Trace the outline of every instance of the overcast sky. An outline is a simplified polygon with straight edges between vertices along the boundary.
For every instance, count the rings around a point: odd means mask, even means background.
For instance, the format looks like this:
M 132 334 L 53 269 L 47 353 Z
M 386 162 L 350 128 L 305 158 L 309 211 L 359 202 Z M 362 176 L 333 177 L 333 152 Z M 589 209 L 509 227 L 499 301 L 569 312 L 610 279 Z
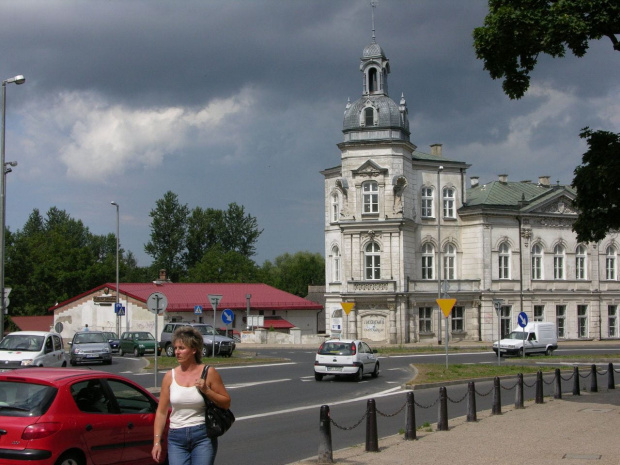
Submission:
M 23 73 L 27 80 L 23 86 L 7 85 L 6 160 L 20 163 L 7 177 L 7 225 L 14 231 L 21 228 L 35 207 L 44 214 L 54 206 L 83 221 L 95 235 L 116 232 L 116 211 L 110 201 L 119 202 L 121 247 L 133 252 L 142 267 L 152 263 L 144 248 L 150 237 L 150 212 L 169 189 L 190 207 L 226 209 L 231 201 L 244 206 L 264 230 L 259 240 L 255 260 L 259 265 L 284 253 L 306 250 L 323 253 L 323 178 L 320 171 L 340 164 L 339 144 L 346 101 L 361 98 L 362 82 L 359 66 L 362 49 L 371 42 L 371 9 L 368 0 L 169 0 L 24 0 L 2 2 L 0 76 L 3 80 Z M 491 80 L 472 48 L 472 28 L 482 25 L 487 9 L 487 0 L 380 0 L 375 11 L 376 39 L 390 60 L 389 95 L 398 102 L 403 92 L 409 108 L 412 142 L 428 154 L 430 144 L 442 143 L 444 156 L 471 164 L 468 174 L 488 183 L 504 173 L 515 181 L 549 175 L 553 183 L 569 184 L 586 147 L 577 134 L 583 126 L 620 132 L 620 59 L 607 39 L 593 44 L 584 58 L 540 59 L 527 97 L 513 102 L 501 92 L 501 82 Z

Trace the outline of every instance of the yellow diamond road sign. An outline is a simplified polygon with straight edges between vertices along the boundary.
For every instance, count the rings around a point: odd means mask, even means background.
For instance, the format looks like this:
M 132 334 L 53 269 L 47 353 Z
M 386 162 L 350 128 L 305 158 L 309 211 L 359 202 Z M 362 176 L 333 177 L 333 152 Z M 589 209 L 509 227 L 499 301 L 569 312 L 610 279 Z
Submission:
M 452 309 L 456 302 L 456 299 L 436 299 L 436 301 L 441 309 L 443 313 L 446 318 L 450 315 Z
M 346 314 L 348 315 L 355 305 L 355 303 L 353 302 L 342 302 L 341 305 Z

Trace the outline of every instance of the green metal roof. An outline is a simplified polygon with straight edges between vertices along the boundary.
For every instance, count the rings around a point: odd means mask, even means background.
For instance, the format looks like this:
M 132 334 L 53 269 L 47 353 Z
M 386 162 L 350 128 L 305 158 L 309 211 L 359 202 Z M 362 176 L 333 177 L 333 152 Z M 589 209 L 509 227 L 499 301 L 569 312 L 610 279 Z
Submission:
M 508 182 L 495 181 L 467 189 L 467 202 L 466 207 L 502 206 L 503 207 L 523 207 L 522 202 L 526 202 L 527 208 L 530 209 L 536 205 L 547 201 L 549 197 L 554 196 L 561 190 L 572 196 L 576 193 L 570 186 L 562 186 L 558 185 L 546 186 L 530 182 Z

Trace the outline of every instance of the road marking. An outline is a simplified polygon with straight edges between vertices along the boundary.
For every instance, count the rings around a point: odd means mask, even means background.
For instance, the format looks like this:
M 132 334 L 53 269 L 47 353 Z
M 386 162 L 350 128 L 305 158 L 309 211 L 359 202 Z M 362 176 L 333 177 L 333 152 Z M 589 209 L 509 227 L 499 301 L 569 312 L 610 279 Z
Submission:
M 234 389 L 254 386 L 259 385 L 275 383 L 283 382 L 287 381 L 291 381 L 292 379 L 288 378 L 290 379 L 281 379 L 275 380 L 259 381 L 255 382 L 241 383 L 228 385 L 227 384 L 226 389 Z
M 424 357 L 428 357 L 445 356 L 445 353 L 441 353 L 437 352 L 438 353 L 420 354 L 416 354 L 394 355 L 390 355 L 389 358 L 403 358 Z M 492 351 L 487 352 L 481 351 L 469 353 L 464 352 L 454 353 L 449 353 L 450 356 L 465 355 L 469 355 L 492 354 L 496 353 Z

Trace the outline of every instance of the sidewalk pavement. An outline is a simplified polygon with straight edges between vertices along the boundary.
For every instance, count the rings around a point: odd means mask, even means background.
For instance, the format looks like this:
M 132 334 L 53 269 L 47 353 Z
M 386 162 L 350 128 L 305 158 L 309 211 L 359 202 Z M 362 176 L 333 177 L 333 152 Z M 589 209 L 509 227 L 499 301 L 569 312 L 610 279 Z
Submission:
M 501 415 L 491 415 L 491 411 L 477 412 L 477 422 L 467 422 L 465 417 L 448 420 L 449 431 L 436 431 L 436 424 L 432 424 L 432 432 L 417 431 L 417 440 L 407 441 L 400 434 L 379 439 L 379 452 L 365 452 L 365 444 L 332 452 L 335 464 L 409 465 L 414 463 L 464 465 L 491 464 L 496 465 L 620 465 L 620 386 L 610 390 L 599 387 L 599 392 L 583 392 L 578 396 L 563 393 L 563 399 L 544 398 L 544 404 L 537 404 L 533 401 L 524 402 L 525 409 L 515 409 L 514 404 L 503 406 Z M 290 465 L 313 465 L 319 463 L 316 456 Z M 317 452 L 319 435 L 316 430 Z

